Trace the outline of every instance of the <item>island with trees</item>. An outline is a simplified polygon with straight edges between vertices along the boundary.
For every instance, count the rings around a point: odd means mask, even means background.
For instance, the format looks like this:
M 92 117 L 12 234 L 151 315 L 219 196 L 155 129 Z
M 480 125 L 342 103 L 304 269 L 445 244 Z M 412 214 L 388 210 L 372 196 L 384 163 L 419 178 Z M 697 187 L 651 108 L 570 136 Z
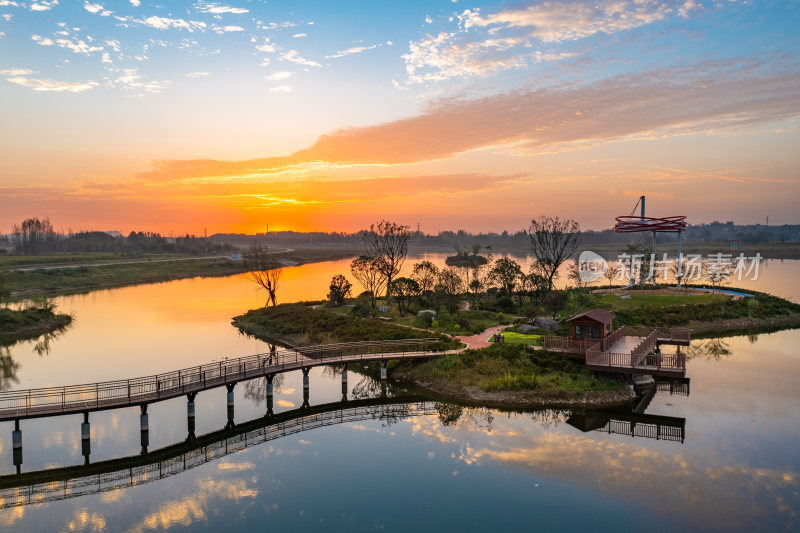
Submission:
M 646 283 L 647 269 L 641 271 L 634 287 L 614 285 L 617 269 L 609 268 L 598 287 L 584 282 L 573 262 L 581 233 L 575 221 L 543 216 L 533 219 L 526 231 L 533 263 L 526 267 L 509 256 L 496 257 L 493 248 L 476 244 L 467 249 L 459 248 L 441 266 L 425 259 L 406 266 L 410 227 L 383 220 L 361 232 L 361 253 L 350 262 L 349 279 L 341 272 L 332 276 L 328 294 L 313 302 L 277 305 L 269 296 L 265 307 L 234 318 L 234 325 L 243 332 L 259 338 L 297 346 L 342 342 L 439 336 L 445 348 L 461 347 L 461 351 L 423 361 L 390 362 L 392 376 L 421 386 L 459 401 L 509 407 L 598 405 L 609 406 L 630 402 L 633 396 L 627 382 L 614 375 L 589 372 L 582 363 L 543 349 L 547 337 L 566 334 L 566 319 L 588 309 L 601 308 L 615 313 L 615 326 L 691 327 L 693 336 L 753 333 L 800 326 L 800 305 L 766 294 L 738 289 L 722 292 L 719 284 L 709 289 L 685 286 L 679 291 L 672 286 Z M 568 287 L 555 288 L 562 274 L 568 278 Z M 489 332 L 498 331 L 500 340 Z

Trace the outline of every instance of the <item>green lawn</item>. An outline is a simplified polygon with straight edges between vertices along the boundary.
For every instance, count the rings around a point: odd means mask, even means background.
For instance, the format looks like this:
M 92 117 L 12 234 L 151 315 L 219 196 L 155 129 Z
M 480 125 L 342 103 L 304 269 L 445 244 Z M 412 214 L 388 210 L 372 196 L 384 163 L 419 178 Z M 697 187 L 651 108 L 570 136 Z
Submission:
M 509 332 L 502 332 L 504 339 L 504 343 L 511 344 L 536 345 L 541 345 L 543 336 L 541 335 L 529 334 L 525 334 L 508 331 Z
M 666 307 L 678 305 L 705 304 L 703 303 L 723 302 L 731 299 L 730 295 L 716 294 L 701 294 L 693 293 L 676 295 L 666 294 L 649 294 L 646 289 L 643 296 L 639 291 L 633 290 L 629 292 L 631 299 L 623 299 L 616 295 L 612 294 L 603 295 L 600 299 L 599 306 L 613 311 L 618 310 L 634 309 L 644 307 Z
M 500 314 L 495 312 L 479 310 L 464 310 L 455 312 L 451 321 L 446 311 L 441 310 L 437 318 L 438 326 L 431 326 L 425 328 L 438 333 L 443 333 L 453 335 L 470 335 L 478 333 L 492 327 L 513 322 L 520 318 L 514 315 Z M 376 318 L 381 317 L 390 318 L 392 323 L 416 327 L 424 327 L 416 321 L 416 315 L 411 311 L 404 317 L 400 316 L 397 306 L 392 303 L 388 303 L 383 299 L 378 299 L 377 304 L 378 308 L 384 306 L 389 308 L 388 312 L 375 311 Z M 326 305 L 318 308 L 330 312 L 347 316 L 351 316 L 352 308 L 345 305 L 337 307 L 330 307 Z M 347 303 L 353 303 L 350 299 Z
M 521 345 L 507 344 L 497 344 L 480 350 L 467 350 L 458 354 L 450 354 L 424 362 L 411 362 L 405 361 L 399 364 L 404 373 L 416 379 L 430 381 L 442 381 L 460 387 L 475 386 L 488 391 L 495 390 L 509 390 L 534 389 L 549 393 L 572 392 L 584 392 L 596 390 L 618 390 L 624 386 L 618 381 L 604 377 L 594 378 L 584 366 L 573 362 L 561 355 L 549 353 L 545 351 L 529 352 Z

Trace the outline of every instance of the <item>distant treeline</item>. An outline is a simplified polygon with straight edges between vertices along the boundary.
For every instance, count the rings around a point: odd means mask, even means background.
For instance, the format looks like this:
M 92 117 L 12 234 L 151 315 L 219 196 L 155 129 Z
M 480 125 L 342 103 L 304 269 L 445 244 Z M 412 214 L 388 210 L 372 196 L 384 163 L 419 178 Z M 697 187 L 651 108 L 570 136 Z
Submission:
M 727 242 L 731 240 L 737 240 L 742 244 L 777 242 L 800 242 L 800 225 L 765 226 L 761 225 L 736 225 L 731 222 L 714 222 L 710 224 L 690 225 L 684 235 L 684 242 Z M 280 231 L 253 235 L 235 234 L 215 234 L 209 238 L 212 242 L 247 247 L 254 245 L 346 245 L 359 246 L 362 232 L 353 233 L 331 232 L 310 232 Z M 495 233 L 474 233 L 459 231 L 444 231 L 434 235 L 417 231 L 411 234 L 410 246 L 453 247 L 460 247 L 466 250 L 474 244 L 501 249 L 506 248 L 529 248 L 528 236 L 524 231 Z M 631 234 L 619 234 L 609 229 L 600 231 L 582 231 L 578 244 L 601 244 L 628 243 L 635 239 Z M 675 234 L 662 234 L 657 237 L 659 242 L 675 241 Z
M 10 236 L 0 236 L 0 252 L 11 251 L 27 254 L 104 252 L 126 254 L 157 253 L 205 254 L 212 253 L 226 253 L 255 246 L 338 245 L 360 246 L 362 233 L 278 231 L 253 235 L 221 233 L 206 237 L 187 235 L 175 238 L 149 232 L 131 232 L 126 237 L 115 232 L 87 231 L 64 234 L 54 231 L 48 219 L 32 218 L 13 228 Z M 714 222 L 710 224 L 690 225 L 684 236 L 684 242 L 724 242 L 736 240 L 743 244 L 800 242 L 800 225 L 767 226 L 763 225 L 736 225 L 732 222 Z M 527 249 L 530 245 L 525 231 L 494 233 L 473 233 L 459 230 L 428 234 L 418 231 L 411 234 L 410 245 L 424 247 L 447 247 L 468 250 L 475 244 L 501 249 Z M 629 243 L 635 238 L 628 234 L 618 234 L 609 229 L 600 231 L 582 231 L 579 240 L 579 245 Z M 674 234 L 661 234 L 658 238 L 659 242 L 674 241 Z
M 100 252 L 133 255 L 152 253 L 175 253 L 195 255 L 225 253 L 237 250 L 233 246 L 214 242 L 209 238 L 190 235 L 174 238 L 165 237 L 157 233 L 145 232 L 131 232 L 126 236 L 99 231 L 83 231 L 75 233 L 62 234 L 54 230 L 52 225 L 48 219 L 30 218 L 13 227 L 11 235 L 0 238 L 0 251 L 13 251 L 27 255 L 35 255 L 57 253 L 77 253 Z

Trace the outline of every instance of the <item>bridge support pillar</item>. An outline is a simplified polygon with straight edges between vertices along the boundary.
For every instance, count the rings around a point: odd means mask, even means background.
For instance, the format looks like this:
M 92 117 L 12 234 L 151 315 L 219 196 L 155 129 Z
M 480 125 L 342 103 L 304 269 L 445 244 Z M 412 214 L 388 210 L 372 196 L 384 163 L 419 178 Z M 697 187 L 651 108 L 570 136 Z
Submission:
M 348 383 L 348 367 L 346 363 L 344 363 L 342 371 L 342 389 L 343 401 L 347 399 Z
M 81 425 L 81 433 L 82 455 L 84 456 L 85 464 L 89 465 L 90 447 L 90 433 L 89 413 L 84 411 L 83 416 L 83 421 Z
M 142 455 L 146 455 L 149 444 L 149 423 L 147 411 L 147 404 L 141 404 L 140 407 L 141 414 L 140 415 L 140 431 L 141 441 Z
M 380 374 L 381 380 L 386 380 L 387 378 L 387 362 L 388 361 L 385 360 L 381 361 L 381 369 Z
M 17 474 L 21 473 L 22 457 L 22 436 L 18 419 L 16 419 L 12 433 L 13 461 Z
M 303 399 L 302 408 L 309 408 L 309 391 L 310 387 L 309 376 L 310 368 L 304 368 L 300 370 L 302 370 L 303 376 Z
M 274 392 L 273 381 L 276 374 L 268 374 L 266 377 L 267 382 L 266 387 L 266 397 L 267 411 L 266 416 L 273 416 L 273 402 Z
M 196 392 L 187 394 L 187 423 L 189 436 L 188 437 L 190 441 L 194 438 L 195 426 L 195 398 L 197 394 Z
M 226 428 L 230 428 L 234 426 L 234 389 L 237 383 L 226 384 L 227 394 L 227 421 Z

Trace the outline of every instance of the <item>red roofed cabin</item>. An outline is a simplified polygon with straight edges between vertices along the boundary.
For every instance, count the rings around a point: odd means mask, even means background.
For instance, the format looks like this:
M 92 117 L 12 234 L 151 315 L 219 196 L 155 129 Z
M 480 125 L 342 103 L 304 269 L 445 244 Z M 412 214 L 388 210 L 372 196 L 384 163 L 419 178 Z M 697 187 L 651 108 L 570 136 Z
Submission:
M 612 333 L 612 325 L 615 315 L 602 309 L 597 308 L 592 310 L 576 315 L 567 320 L 570 326 L 570 339 L 575 340 L 588 340 L 586 339 L 599 340 L 604 338 Z

